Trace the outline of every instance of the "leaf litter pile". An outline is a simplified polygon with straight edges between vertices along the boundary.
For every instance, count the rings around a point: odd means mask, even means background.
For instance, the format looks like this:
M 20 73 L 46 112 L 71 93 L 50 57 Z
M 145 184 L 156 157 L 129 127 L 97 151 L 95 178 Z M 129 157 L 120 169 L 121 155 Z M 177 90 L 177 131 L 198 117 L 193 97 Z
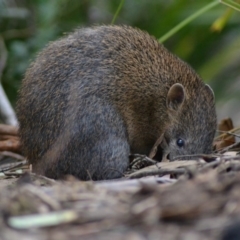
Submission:
M 122 239 L 126 240 L 161 239 L 167 240 L 184 239 L 195 240 L 216 239 L 229 240 L 240 239 L 240 161 L 239 150 L 240 144 L 238 143 L 240 128 L 233 129 L 231 119 L 226 119 L 220 123 L 218 129 L 220 133 L 215 139 L 214 145 L 215 151 L 213 155 L 198 155 L 196 160 L 179 160 L 171 162 L 161 162 L 157 163 L 149 157 L 138 155 L 132 156 L 131 165 L 122 179 L 94 182 L 87 182 L 79 181 L 70 176 L 63 181 L 57 181 L 33 174 L 25 158 L 21 155 L 19 139 L 15 128 L 10 126 L 0 124 L 0 167 L 1 171 L 0 180 L 0 239 L 31 239 L 35 240 L 46 239 L 92 239 L 115 240 Z

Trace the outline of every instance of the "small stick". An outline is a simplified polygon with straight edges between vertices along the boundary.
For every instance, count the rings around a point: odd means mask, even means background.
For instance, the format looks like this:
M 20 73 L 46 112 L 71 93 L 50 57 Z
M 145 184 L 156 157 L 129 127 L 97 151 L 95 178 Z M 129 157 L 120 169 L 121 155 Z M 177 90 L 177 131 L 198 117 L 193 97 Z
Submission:
M 0 124 L 0 134 L 3 135 L 12 135 L 17 136 L 18 134 L 18 128 L 14 126 L 4 124 Z

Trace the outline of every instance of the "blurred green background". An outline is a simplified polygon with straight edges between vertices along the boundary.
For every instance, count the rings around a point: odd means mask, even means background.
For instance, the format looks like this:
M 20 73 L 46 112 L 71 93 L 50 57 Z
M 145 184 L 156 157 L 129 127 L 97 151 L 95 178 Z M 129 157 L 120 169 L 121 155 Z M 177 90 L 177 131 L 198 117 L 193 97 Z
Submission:
M 17 91 L 19 87 L 25 71 L 31 60 L 35 57 L 37 52 L 43 48 L 48 42 L 56 39 L 77 27 L 81 27 L 96 24 L 110 24 L 121 0 L 0 0 L 0 54 L 7 50 L 7 60 L 6 65 L 2 74 L 2 84 L 13 106 L 15 106 Z M 236 126 L 240 124 L 240 113 L 239 109 L 240 97 L 240 12 L 234 11 L 230 11 L 226 6 L 219 4 L 214 8 L 202 15 L 165 42 L 163 43 L 168 49 L 176 54 L 191 65 L 201 76 L 204 80 L 212 86 L 215 92 L 217 103 L 219 119 L 228 116 L 233 117 Z M 125 0 L 124 4 L 116 20 L 116 24 L 125 24 L 134 26 L 147 31 L 151 34 L 159 38 L 187 17 L 197 11 L 212 1 L 206 0 L 199 1 L 193 0 Z M 217 31 L 213 24 L 219 18 L 224 21 L 222 23 L 223 29 Z

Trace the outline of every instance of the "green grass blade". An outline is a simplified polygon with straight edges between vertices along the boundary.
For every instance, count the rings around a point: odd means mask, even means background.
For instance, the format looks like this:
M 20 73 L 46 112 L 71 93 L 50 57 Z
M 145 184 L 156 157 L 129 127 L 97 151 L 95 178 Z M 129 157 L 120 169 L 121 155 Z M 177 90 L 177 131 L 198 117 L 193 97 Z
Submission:
M 118 15 L 119 15 L 120 9 L 121 11 L 123 4 L 124 6 L 124 1 L 126 0 L 121 0 L 121 1 L 114 16 L 111 22 L 111 24 L 114 24 L 116 20 Z
M 205 6 L 187 18 L 181 22 L 160 38 L 159 37 L 159 42 L 163 43 L 165 41 L 168 39 L 185 26 L 192 21 L 204 13 L 211 9 L 219 4 L 219 0 L 216 0 Z M 231 0 L 227 0 L 229 1 Z
M 240 11 L 240 4 L 235 1 L 231 0 L 220 0 L 220 2 L 228 6 L 229 7 L 230 7 L 238 11 Z

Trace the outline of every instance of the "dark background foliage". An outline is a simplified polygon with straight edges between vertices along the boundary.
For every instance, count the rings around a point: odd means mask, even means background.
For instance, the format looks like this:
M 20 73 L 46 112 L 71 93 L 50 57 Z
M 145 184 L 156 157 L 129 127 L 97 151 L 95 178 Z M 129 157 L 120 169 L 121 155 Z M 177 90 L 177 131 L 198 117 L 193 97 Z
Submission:
M 2 76 L 2 83 L 7 94 L 14 107 L 15 104 L 17 92 L 25 71 L 31 60 L 35 57 L 37 52 L 45 46 L 48 42 L 56 39 L 77 27 L 81 27 L 96 24 L 110 24 L 121 0 L 33 0 L 0 0 L 0 38 L 3 42 L 7 51 L 8 55 L 7 63 Z M 231 115 L 238 125 L 240 122 L 240 113 L 238 109 L 240 98 L 240 12 L 235 11 L 231 11 L 225 6 L 219 3 L 219 5 L 202 15 L 165 42 L 164 45 L 170 50 L 189 63 L 200 74 L 202 78 L 214 88 L 217 102 L 219 118 Z M 125 24 L 135 26 L 147 31 L 151 34 L 159 38 L 187 17 L 197 11 L 211 2 L 208 0 L 197 1 L 193 0 L 171 0 L 167 1 L 159 0 L 125 0 L 124 4 L 116 20 L 116 24 Z M 219 18 L 224 19 L 225 27 L 220 31 L 213 30 L 213 23 Z M 0 50 L 0 55 L 4 47 Z

